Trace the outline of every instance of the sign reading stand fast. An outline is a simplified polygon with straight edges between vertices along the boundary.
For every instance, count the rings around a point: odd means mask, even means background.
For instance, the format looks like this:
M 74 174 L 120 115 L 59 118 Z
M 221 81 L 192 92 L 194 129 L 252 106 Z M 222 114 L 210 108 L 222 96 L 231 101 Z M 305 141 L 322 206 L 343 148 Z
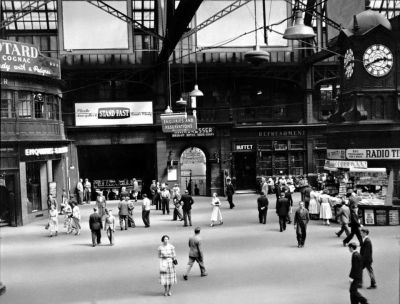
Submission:
M 75 122 L 76 126 L 95 126 L 118 125 L 134 125 L 153 124 L 153 110 L 151 101 L 145 101 L 141 102 L 113 102 L 91 103 L 75 103 Z
M 60 64 L 60 60 L 44 56 L 40 52 L 36 46 L 29 44 L 5 40 L 0 40 L 0 72 L 18 73 L 38 75 L 52 78 L 61 79 Z

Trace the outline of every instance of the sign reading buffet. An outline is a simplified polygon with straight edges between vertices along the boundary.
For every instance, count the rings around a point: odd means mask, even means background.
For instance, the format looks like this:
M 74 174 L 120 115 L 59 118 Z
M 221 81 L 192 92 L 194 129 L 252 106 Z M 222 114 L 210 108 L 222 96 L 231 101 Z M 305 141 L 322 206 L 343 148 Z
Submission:
M 4 40 L 0 40 L 0 71 L 3 72 L 29 74 L 44 76 L 54 78 L 61 79 L 60 65 L 60 61 L 57 59 L 46 57 L 42 55 L 37 47 L 33 45 L 12 41 Z

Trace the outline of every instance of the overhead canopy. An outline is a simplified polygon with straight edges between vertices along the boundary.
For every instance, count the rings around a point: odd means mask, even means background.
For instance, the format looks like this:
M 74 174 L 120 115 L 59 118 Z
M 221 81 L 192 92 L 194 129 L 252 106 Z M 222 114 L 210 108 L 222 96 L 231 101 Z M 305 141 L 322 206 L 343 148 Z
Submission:
M 369 172 L 384 173 L 386 172 L 386 168 L 364 168 L 366 169 L 362 168 L 351 168 L 350 167 L 349 172 L 364 172 L 368 173 Z

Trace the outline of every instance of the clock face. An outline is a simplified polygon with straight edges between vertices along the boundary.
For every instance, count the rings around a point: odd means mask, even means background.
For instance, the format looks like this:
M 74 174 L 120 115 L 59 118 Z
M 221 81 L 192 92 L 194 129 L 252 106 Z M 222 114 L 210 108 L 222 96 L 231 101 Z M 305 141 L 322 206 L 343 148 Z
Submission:
M 354 55 L 352 49 L 348 49 L 345 54 L 344 57 L 344 72 L 347 79 L 350 79 L 353 74 L 354 68 Z
M 373 76 L 377 77 L 381 77 L 387 75 L 392 68 L 393 64 L 393 55 L 389 48 L 383 45 L 379 44 L 374 44 L 366 49 L 363 56 L 363 64 L 367 72 Z

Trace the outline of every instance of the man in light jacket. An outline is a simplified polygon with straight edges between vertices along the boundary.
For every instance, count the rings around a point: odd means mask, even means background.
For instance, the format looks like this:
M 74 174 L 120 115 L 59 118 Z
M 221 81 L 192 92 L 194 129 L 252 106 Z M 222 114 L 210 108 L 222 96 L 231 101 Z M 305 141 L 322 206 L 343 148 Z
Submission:
M 339 218 L 340 224 L 341 222 L 341 229 L 337 232 L 335 233 L 339 238 L 344 231 L 347 237 L 350 233 L 348 225 L 349 224 L 350 216 L 350 210 L 348 206 L 346 205 L 345 201 L 342 201 L 342 204 L 340 209 L 338 213 L 337 214 L 336 218 Z
M 196 227 L 194 231 L 195 233 L 191 238 L 190 236 L 188 244 L 189 248 L 189 260 L 187 270 L 185 274 L 186 275 L 183 275 L 184 280 L 188 280 L 188 275 L 195 261 L 199 264 L 199 265 L 201 273 L 201 276 L 207 276 L 206 270 L 204 264 L 204 257 L 201 244 L 200 231 L 200 227 Z

